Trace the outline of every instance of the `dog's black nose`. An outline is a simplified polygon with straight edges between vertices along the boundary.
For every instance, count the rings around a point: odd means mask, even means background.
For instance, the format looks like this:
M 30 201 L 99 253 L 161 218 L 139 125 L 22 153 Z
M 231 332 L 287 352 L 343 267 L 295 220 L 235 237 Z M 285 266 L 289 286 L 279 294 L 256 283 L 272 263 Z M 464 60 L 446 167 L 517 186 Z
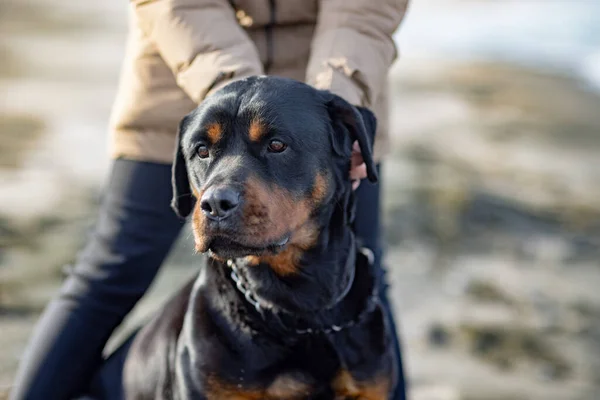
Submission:
M 210 218 L 217 218 L 221 219 L 230 216 L 237 208 L 240 202 L 240 196 L 239 192 L 229 187 L 213 187 L 206 190 L 202 196 L 200 206 L 204 213 Z

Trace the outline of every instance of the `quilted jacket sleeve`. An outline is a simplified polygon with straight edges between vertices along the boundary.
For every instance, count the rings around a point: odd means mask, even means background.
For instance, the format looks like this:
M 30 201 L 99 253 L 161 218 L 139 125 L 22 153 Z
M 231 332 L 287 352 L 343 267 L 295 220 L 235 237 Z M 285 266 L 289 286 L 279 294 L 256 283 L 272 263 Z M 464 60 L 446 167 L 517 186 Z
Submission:
M 132 7 L 139 26 L 155 45 L 168 66 L 174 73 L 177 83 L 197 104 L 210 92 L 233 80 L 264 73 L 256 47 L 237 22 L 233 9 L 227 0 L 131 0 Z
M 378 99 L 386 83 L 388 70 L 398 54 L 392 36 L 404 17 L 408 0 L 321 0 L 319 17 L 312 45 L 311 57 L 307 69 L 306 82 L 318 88 L 329 90 L 353 104 L 369 107 Z

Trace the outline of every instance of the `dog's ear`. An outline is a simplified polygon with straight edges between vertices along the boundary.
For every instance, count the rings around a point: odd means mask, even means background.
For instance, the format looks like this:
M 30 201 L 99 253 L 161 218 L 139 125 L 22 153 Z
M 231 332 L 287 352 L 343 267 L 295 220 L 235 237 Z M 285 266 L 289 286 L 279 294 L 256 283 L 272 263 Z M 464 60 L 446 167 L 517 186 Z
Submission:
M 182 148 L 182 138 L 189 121 L 189 116 L 185 116 L 180 123 L 176 141 L 176 147 L 172 171 L 172 181 L 173 197 L 170 205 L 179 217 L 184 218 L 190 214 L 195 204 L 196 200 L 192 193 L 187 170 L 186 163 Z
M 350 146 L 353 141 L 357 140 L 361 150 L 362 156 L 367 168 L 367 176 L 370 181 L 374 183 L 378 180 L 377 172 L 372 152 L 376 129 L 376 117 L 371 111 L 363 107 L 355 107 L 337 95 L 330 94 L 327 104 L 328 110 L 335 129 L 337 130 L 340 123 L 347 129 L 351 137 Z M 344 144 L 347 138 L 339 138 Z M 345 135 L 345 131 L 340 133 Z M 335 133 L 339 135 L 340 131 Z

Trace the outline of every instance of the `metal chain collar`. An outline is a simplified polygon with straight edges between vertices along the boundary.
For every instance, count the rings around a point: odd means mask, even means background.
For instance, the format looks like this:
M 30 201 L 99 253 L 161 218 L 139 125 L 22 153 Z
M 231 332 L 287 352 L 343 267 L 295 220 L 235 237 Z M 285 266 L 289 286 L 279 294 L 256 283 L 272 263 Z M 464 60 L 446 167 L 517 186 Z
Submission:
M 367 307 L 355 318 L 339 325 L 332 324 L 328 327 L 318 328 L 294 329 L 295 333 L 302 335 L 316 333 L 320 332 L 328 334 L 349 328 L 363 321 L 365 317 L 373 311 L 377 304 L 377 289 L 375 284 L 373 290 L 369 299 Z M 245 298 L 255 309 L 258 313 L 264 316 L 263 312 L 263 308 L 258 300 L 252 291 L 240 277 L 239 271 L 237 265 L 233 260 L 229 259 L 226 264 L 231 268 L 230 276 L 235 283 L 238 290 L 243 294 Z M 370 266 L 372 266 L 375 258 L 372 250 L 366 247 L 361 247 L 360 251 L 367 259 Z
M 241 279 L 238 274 L 238 270 L 237 266 L 232 259 L 227 260 L 227 264 L 231 269 L 230 275 L 232 279 L 235 283 L 237 288 L 244 296 L 249 303 L 254 306 L 257 312 L 262 313 L 262 308 L 259 302 L 255 297 L 251 290 L 247 288 L 245 284 Z

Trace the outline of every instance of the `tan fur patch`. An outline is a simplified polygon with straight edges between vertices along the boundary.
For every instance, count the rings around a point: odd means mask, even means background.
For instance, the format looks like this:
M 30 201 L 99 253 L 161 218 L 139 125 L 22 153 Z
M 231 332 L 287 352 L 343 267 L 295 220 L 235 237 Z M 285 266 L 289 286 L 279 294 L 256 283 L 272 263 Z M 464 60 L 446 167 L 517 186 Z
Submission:
M 262 243 L 268 243 L 281 239 L 285 234 L 292 233 L 286 249 L 277 255 L 253 256 L 248 257 L 249 263 L 256 265 L 263 263 L 269 264 L 278 275 L 288 275 L 297 272 L 298 263 L 303 252 L 313 246 L 318 236 L 318 228 L 308 221 L 315 202 L 314 198 L 295 200 L 288 191 L 282 188 L 272 188 L 268 187 L 255 178 L 251 178 L 247 184 L 246 197 L 246 207 L 244 211 L 244 218 L 249 234 Z
M 292 400 L 304 398 L 310 395 L 310 386 L 305 383 L 286 375 L 282 375 L 274 380 L 268 388 L 245 388 L 240 385 L 235 385 L 223 382 L 216 378 L 209 378 L 207 385 L 208 389 L 206 396 L 208 400 Z
M 243 216 L 245 229 L 243 233 L 251 244 L 261 245 L 279 240 L 286 234 L 295 231 L 307 221 L 311 211 L 310 202 L 301 199 L 297 199 L 286 189 L 274 186 L 270 187 L 256 178 L 250 177 L 245 186 L 245 205 L 243 211 Z
M 277 274 L 283 276 L 296 273 L 302 254 L 311 248 L 315 244 L 319 234 L 319 228 L 309 220 L 312 211 L 326 196 L 328 189 L 327 178 L 322 174 L 317 174 L 310 195 L 306 198 L 297 199 L 285 188 L 267 185 L 256 177 L 250 177 L 246 183 L 243 216 L 243 231 L 239 232 L 243 238 L 246 245 L 260 247 L 279 240 L 287 234 L 292 234 L 285 250 L 275 255 L 249 256 L 247 259 L 250 264 L 257 265 L 261 263 L 269 264 Z M 207 221 L 198 201 L 193 211 L 192 224 L 197 252 L 207 252 L 209 244 L 209 240 L 205 235 Z M 196 198 L 200 199 L 204 192 L 193 191 Z
M 214 144 L 218 142 L 222 138 L 223 132 L 222 126 L 218 123 L 212 123 L 206 128 L 207 132 L 208 138 L 211 144 Z
M 257 119 L 252 120 L 252 121 L 250 125 L 249 132 L 249 137 L 252 141 L 257 142 L 259 142 L 265 134 L 266 134 L 267 130 L 266 126 L 259 120 Z
M 305 398 L 311 394 L 311 386 L 307 383 L 299 380 L 289 375 L 279 375 L 266 390 L 266 398 L 273 399 L 298 399 Z
M 204 191 L 197 192 L 194 188 L 193 193 L 197 200 L 193 211 L 192 218 L 192 230 L 194 237 L 195 244 L 195 248 L 196 252 L 202 253 L 207 251 L 209 243 L 204 233 L 206 224 L 206 219 L 201 208 L 201 204 L 199 200 L 202 198 Z
M 254 234 L 267 236 L 263 242 L 278 240 L 286 233 L 291 233 L 290 240 L 285 250 L 275 255 L 251 256 L 247 258 L 250 264 L 255 265 L 262 263 L 269 264 L 278 275 L 283 276 L 296 273 L 302 254 L 314 246 L 319 234 L 318 227 L 309 221 L 310 213 L 325 198 L 328 189 L 327 180 L 323 174 L 319 173 L 315 178 L 310 198 L 296 201 L 284 188 L 268 188 L 257 180 L 250 180 L 247 189 L 247 195 L 250 199 L 245 220 L 248 225 L 256 224 L 261 229 Z
M 205 393 L 207 400 L 264 400 L 264 390 L 251 389 L 247 389 L 235 386 L 231 384 L 225 383 L 215 378 L 209 378 L 207 385 L 207 391 Z
M 390 390 L 390 382 L 386 379 L 379 378 L 369 382 L 357 382 L 347 370 L 340 370 L 332 383 L 332 387 L 334 390 L 337 398 L 345 399 L 346 398 L 358 398 L 362 400 L 383 400 L 388 399 Z
M 328 187 L 326 178 L 322 173 L 318 173 L 315 178 L 312 194 L 313 199 L 315 203 L 319 203 L 326 197 Z
M 302 254 L 314 245 L 318 237 L 319 232 L 317 227 L 311 223 L 307 223 L 293 233 L 287 248 L 283 251 L 275 255 L 258 256 L 250 256 L 246 258 L 251 265 L 257 265 L 261 263 L 267 264 L 273 269 L 275 273 L 281 276 L 291 275 L 298 272 L 299 264 Z

